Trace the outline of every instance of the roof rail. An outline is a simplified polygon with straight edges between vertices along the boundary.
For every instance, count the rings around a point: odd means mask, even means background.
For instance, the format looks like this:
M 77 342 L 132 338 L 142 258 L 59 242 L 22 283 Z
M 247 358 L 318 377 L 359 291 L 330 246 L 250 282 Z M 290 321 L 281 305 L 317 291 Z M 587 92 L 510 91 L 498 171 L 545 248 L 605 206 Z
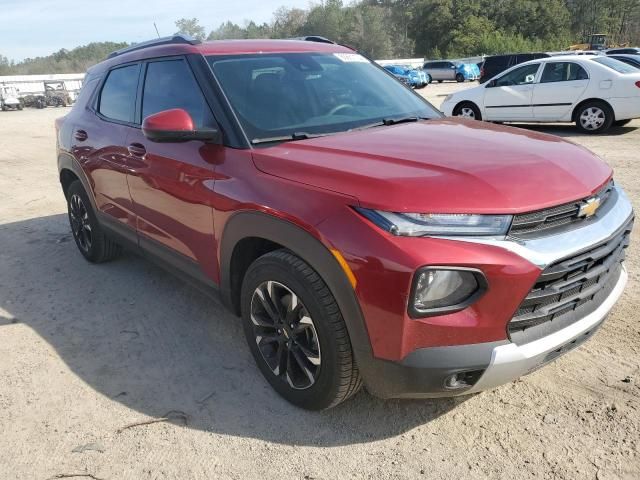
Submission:
M 177 34 L 172 36 L 164 37 L 147 41 L 138 43 L 132 45 L 110 53 L 107 58 L 112 58 L 123 54 L 142 49 L 155 46 L 174 44 L 183 44 L 196 45 L 202 43 L 201 41 L 185 34 Z
M 295 37 L 290 39 L 293 40 L 298 40 L 315 42 L 322 43 L 334 44 L 336 43 L 324 37 L 315 35 L 308 35 L 310 36 Z

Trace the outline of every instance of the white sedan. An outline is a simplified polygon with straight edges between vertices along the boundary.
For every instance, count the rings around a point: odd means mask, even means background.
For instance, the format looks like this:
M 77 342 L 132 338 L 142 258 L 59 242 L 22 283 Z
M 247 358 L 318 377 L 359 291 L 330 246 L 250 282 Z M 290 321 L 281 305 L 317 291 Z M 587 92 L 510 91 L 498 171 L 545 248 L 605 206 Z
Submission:
M 640 69 L 603 55 L 591 56 L 565 55 L 534 60 L 514 66 L 482 85 L 446 96 L 441 108 L 445 115 L 466 117 L 481 120 L 504 122 L 575 122 L 578 128 L 589 133 L 601 133 L 612 125 L 621 126 L 636 118 L 640 118 Z

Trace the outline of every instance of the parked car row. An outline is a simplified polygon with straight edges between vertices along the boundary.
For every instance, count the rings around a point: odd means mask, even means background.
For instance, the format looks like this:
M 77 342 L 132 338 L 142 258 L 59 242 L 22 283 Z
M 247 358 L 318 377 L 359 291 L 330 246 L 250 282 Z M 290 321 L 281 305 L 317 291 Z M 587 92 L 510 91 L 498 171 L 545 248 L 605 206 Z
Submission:
M 602 55 L 592 56 L 565 55 L 533 60 L 511 67 L 484 84 L 446 96 L 441 108 L 446 115 L 501 122 L 508 121 L 545 122 L 575 122 L 578 128 L 587 133 L 601 133 L 613 125 L 621 126 L 636 118 L 640 118 L 640 69 L 611 56 Z

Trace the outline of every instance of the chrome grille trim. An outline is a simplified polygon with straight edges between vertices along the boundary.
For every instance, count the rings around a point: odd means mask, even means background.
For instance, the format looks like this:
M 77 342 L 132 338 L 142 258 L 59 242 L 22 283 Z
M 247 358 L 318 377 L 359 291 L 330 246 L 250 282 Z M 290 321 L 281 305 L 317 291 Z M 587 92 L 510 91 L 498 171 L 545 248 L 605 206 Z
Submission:
M 508 325 L 508 333 L 511 340 L 519 344 L 536 340 L 565 327 L 595 310 L 609 294 L 620 276 L 625 250 L 629 244 L 630 235 L 633 224 L 632 219 L 608 240 L 580 253 L 552 264 L 544 270 Z
M 508 235 L 514 238 L 529 238 L 556 233 L 569 225 L 578 224 L 589 219 L 579 216 L 581 206 L 585 204 L 589 200 L 596 197 L 600 199 L 601 208 L 605 206 L 606 202 L 610 199 L 614 186 L 612 179 L 593 195 L 580 200 L 541 210 L 515 215 L 512 222 Z

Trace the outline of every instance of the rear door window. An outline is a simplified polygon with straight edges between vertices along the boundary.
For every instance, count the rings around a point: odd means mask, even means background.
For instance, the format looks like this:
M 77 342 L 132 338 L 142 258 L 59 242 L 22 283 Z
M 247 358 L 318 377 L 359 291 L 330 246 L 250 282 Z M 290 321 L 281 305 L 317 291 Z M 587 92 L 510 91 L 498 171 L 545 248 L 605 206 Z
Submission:
M 109 119 L 124 122 L 130 123 L 134 122 L 135 107 L 140 65 L 136 64 L 114 69 L 110 71 L 102 89 L 100 96 L 98 110 L 100 114 Z
M 188 112 L 192 118 L 196 128 L 213 127 L 213 116 L 201 90 L 194 77 L 188 64 L 183 59 L 150 62 L 147 67 L 142 103 L 142 118 L 166 110 L 179 108 Z
M 541 83 L 548 83 L 581 80 L 589 79 L 587 72 L 578 64 L 570 62 L 548 62 L 545 66 L 540 82 Z

